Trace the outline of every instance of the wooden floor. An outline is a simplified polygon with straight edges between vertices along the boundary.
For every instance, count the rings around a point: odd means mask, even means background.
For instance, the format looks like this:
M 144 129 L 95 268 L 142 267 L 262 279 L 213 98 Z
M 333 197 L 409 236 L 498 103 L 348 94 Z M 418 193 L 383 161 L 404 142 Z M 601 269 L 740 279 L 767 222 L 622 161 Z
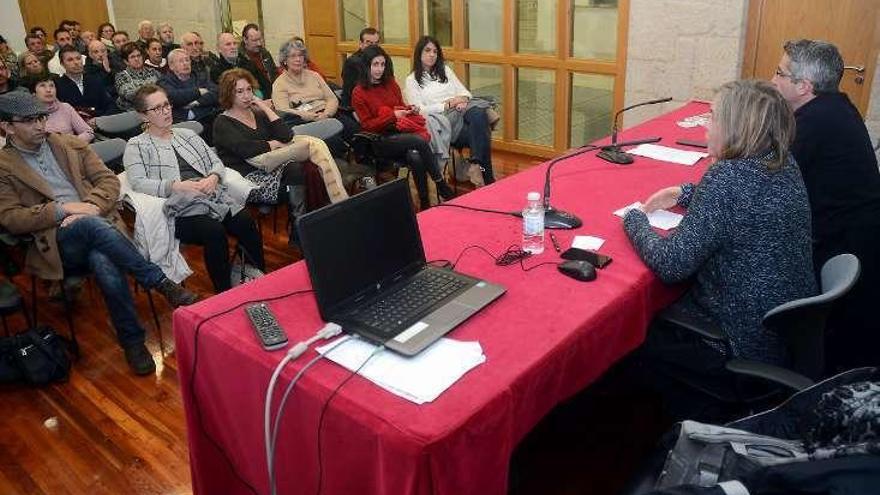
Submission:
M 81 359 L 74 365 L 69 382 L 38 389 L 0 385 L 0 494 L 191 494 L 191 489 L 185 425 L 171 331 L 171 310 L 160 296 L 155 296 L 167 354 L 163 358 L 144 292 L 134 295 L 148 334 L 147 345 L 158 364 L 155 375 L 139 378 L 130 372 L 112 331 L 98 288 L 88 282 L 73 312 L 82 353 Z M 575 400 L 547 418 L 523 443 L 513 461 L 511 493 L 584 494 L 615 493 L 665 424 L 655 425 L 625 441 L 608 441 L 606 422 L 618 422 L 621 411 L 629 421 L 644 423 L 630 399 L 623 399 L 616 407 L 590 394 Z M 268 269 L 275 270 L 299 259 L 286 245 L 283 212 L 278 211 L 278 233 L 273 233 L 271 218 L 262 218 Z M 187 287 L 205 296 L 212 292 L 198 248 L 190 248 L 184 253 L 196 274 L 187 281 Z M 543 160 L 505 153 L 495 153 L 496 175 L 503 177 L 537 164 Z M 66 332 L 62 307 L 47 301 L 46 287 L 38 287 L 40 319 Z M 29 276 L 17 275 L 13 279 L 29 302 Z M 24 328 L 24 318 L 13 317 L 9 320 L 13 327 Z M 620 462 L 613 449 L 630 461 Z M 643 410 L 648 418 L 657 418 L 655 413 Z M 611 444 L 597 444 L 596 437 Z

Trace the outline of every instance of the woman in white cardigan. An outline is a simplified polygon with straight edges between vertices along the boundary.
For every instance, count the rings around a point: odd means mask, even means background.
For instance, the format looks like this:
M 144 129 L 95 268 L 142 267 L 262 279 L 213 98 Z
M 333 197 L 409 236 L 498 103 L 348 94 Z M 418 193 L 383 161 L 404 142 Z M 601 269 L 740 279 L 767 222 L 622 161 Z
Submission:
M 487 110 L 488 104 L 472 101 L 472 94 L 459 80 L 453 70 L 445 66 L 442 49 L 435 37 L 423 36 L 416 45 L 413 57 L 413 72 L 407 76 L 405 95 L 407 102 L 417 107 L 419 112 L 428 119 L 433 115 L 441 115 L 449 120 L 451 131 L 451 143 L 457 147 L 468 147 L 471 151 L 470 162 L 473 169 L 479 168 L 481 179 L 486 184 L 494 182 L 491 158 L 491 130 Z
M 165 203 L 165 213 L 175 217 L 175 235 L 182 243 L 203 245 L 205 263 L 216 292 L 221 292 L 231 287 L 231 276 L 227 233 L 237 238 L 247 262 L 261 271 L 265 271 L 262 241 L 255 222 L 242 203 L 231 196 L 224 181 L 226 170 L 214 151 L 196 134 L 190 130 L 172 128 L 171 107 L 164 89 L 150 83 L 138 90 L 133 99 L 134 108 L 140 113 L 147 127 L 145 132 L 129 140 L 123 157 L 127 178 L 134 191 L 169 199 Z

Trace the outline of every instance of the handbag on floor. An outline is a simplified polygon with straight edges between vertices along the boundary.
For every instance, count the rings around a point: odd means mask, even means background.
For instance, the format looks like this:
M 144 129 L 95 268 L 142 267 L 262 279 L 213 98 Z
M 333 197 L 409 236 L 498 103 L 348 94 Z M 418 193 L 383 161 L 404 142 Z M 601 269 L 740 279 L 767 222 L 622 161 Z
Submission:
M 11 336 L 0 337 L 0 383 L 22 383 L 34 386 L 40 386 L 68 379 L 71 362 L 69 355 L 70 341 L 58 334 L 49 326 L 41 325 Z

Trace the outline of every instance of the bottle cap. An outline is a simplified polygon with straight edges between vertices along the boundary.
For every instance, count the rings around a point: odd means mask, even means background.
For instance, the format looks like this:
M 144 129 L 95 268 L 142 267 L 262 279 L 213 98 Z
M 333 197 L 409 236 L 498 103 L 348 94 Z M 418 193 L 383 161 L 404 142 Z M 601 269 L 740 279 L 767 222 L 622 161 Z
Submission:
M 529 192 L 527 196 L 527 200 L 530 201 L 538 201 L 542 198 L 539 192 Z

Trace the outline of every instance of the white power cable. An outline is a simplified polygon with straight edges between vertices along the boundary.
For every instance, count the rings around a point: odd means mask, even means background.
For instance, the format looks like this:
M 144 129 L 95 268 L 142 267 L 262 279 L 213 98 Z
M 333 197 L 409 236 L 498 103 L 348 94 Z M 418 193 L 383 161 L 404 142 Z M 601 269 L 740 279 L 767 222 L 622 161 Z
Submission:
M 322 327 L 314 336 L 305 341 L 299 342 L 290 349 L 276 367 L 268 385 L 264 403 L 264 439 L 271 494 L 275 493 L 274 469 L 273 462 L 276 431 L 270 429 L 271 406 L 274 390 L 281 373 L 287 364 L 299 357 L 308 350 L 309 346 L 321 339 L 330 339 L 340 334 L 342 330 L 338 324 L 331 322 Z M 280 412 L 289 393 L 295 384 L 308 369 L 323 357 L 320 353 L 302 368 L 287 387 L 276 417 L 275 424 L 276 429 L 280 416 Z M 346 340 L 334 344 L 334 348 Z

